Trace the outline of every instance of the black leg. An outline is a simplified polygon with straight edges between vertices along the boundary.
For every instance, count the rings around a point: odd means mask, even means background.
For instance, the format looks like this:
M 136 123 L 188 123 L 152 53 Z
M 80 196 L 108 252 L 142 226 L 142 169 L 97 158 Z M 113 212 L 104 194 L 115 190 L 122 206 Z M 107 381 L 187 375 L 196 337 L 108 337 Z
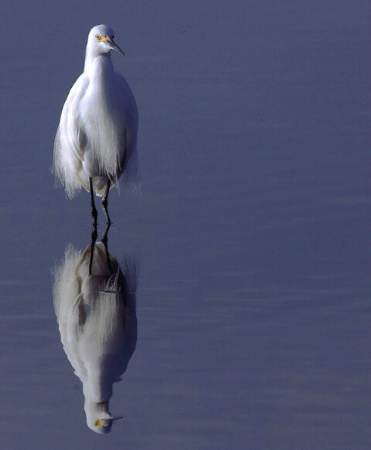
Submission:
M 91 177 L 89 177 L 90 192 L 91 200 L 91 212 L 93 219 L 93 226 L 96 226 L 97 224 L 97 217 L 98 215 L 96 207 L 95 208 L 94 196 L 93 181 Z
M 104 213 L 106 217 L 106 222 L 109 226 L 112 223 L 109 216 L 108 211 L 108 196 L 111 184 L 111 182 L 109 179 L 107 182 L 106 189 L 105 193 L 102 199 L 102 208 Z

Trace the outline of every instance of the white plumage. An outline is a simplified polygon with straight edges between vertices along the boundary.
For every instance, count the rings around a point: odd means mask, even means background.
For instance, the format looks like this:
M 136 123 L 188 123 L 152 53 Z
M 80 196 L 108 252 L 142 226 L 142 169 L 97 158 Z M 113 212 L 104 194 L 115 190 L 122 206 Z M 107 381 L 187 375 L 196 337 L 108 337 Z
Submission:
M 137 106 L 132 91 L 123 76 L 114 71 L 110 53 L 114 49 L 123 55 L 123 51 L 115 44 L 113 30 L 105 25 L 97 25 L 88 34 L 84 70 L 71 89 L 62 110 L 54 146 L 53 168 L 57 179 L 64 187 L 70 199 L 82 187 L 89 191 L 93 188 L 96 194 L 106 199 L 109 189 L 116 184 L 122 174 L 130 187 L 135 187 L 137 172 L 137 158 L 136 149 L 138 122 Z
M 121 270 L 116 260 L 110 255 L 110 264 L 107 263 L 107 254 L 104 245 L 100 242 L 95 244 L 91 275 L 89 275 L 89 267 L 91 251 L 91 244 L 83 252 L 74 250 L 71 246 L 67 248 L 63 263 L 56 269 L 54 283 L 54 305 L 64 350 L 76 374 L 82 382 L 85 401 L 84 408 L 88 427 L 98 433 L 106 433 L 111 430 L 112 422 L 118 418 L 111 415 L 109 411 L 109 401 L 112 395 L 112 386 L 114 382 L 120 381 L 120 377 L 125 371 L 136 346 L 137 326 L 135 307 L 136 274 L 134 266 L 127 265 L 125 275 Z

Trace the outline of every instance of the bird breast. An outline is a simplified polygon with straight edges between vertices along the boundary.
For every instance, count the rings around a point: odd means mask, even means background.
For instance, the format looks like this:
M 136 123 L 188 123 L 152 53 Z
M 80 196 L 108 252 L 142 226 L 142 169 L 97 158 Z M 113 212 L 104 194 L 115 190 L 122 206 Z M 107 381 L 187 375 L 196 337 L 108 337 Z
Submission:
M 89 176 L 105 175 L 112 180 L 116 179 L 120 174 L 121 167 L 120 166 L 124 156 L 125 148 L 125 107 L 116 78 L 114 71 L 109 67 L 98 66 L 95 70 L 90 70 L 87 74 L 89 78 L 89 82 L 85 94 L 81 100 L 80 117 L 85 136 L 85 146 L 83 150 L 89 158 L 89 167 L 94 167 L 94 173 L 89 173 Z

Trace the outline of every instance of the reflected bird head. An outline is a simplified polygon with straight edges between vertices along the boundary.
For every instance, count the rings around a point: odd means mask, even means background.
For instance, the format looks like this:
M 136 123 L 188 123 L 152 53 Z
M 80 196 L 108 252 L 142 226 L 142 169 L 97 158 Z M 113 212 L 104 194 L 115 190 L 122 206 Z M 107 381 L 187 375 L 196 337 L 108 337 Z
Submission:
M 113 417 L 109 417 L 101 418 L 96 419 L 92 427 L 88 422 L 89 429 L 90 428 L 94 431 L 99 434 L 106 434 L 110 432 L 112 427 L 113 422 L 114 422 L 123 418 L 122 416 L 117 416 Z

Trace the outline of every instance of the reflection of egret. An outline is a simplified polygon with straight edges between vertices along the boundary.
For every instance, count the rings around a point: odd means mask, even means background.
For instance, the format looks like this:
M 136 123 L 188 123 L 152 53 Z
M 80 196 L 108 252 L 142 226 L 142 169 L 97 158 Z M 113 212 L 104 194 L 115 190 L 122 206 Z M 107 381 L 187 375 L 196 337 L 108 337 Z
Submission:
M 123 274 L 116 260 L 109 255 L 103 243 L 99 242 L 94 245 L 94 254 L 91 276 L 89 270 L 91 246 L 87 247 L 84 252 L 74 250 L 71 246 L 67 248 L 63 263 L 56 269 L 54 287 L 54 305 L 64 350 L 70 362 L 83 385 L 83 392 L 85 399 L 84 407 L 88 426 L 97 433 L 106 433 L 111 430 L 112 422 L 121 417 L 113 417 L 109 411 L 109 400 L 112 395 L 112 386 L 114 382 L 120 381 L 120 377 L 125 371 L 136 346 L 137 325 L 135 307 L 136 274 L 134 265 L 126 264 Z M 107 254 L 110 258 L 110 264 L 107 264 Z
M 110 220 L 107 210 L 108 194 L 111 186 L 116 184 L 123 172 L 127 181 L 133 182 L 136 175 L 136 145 L 138 121 L 137 106 L 131 90 L 125 79 L 114 71 L 110 56 L 111 49 L 123 54 L 123 51 L 115 44 L 113 30 L 105 25 L 98 25 L 90 31 L 87 43 L 84 70 L 71 89 L 63 108 L 55 141 L 53 166 L 57 179 L 65 188 L 70 199 L 82 186 L 91 193 L 92 214 L 96 219 L 97 213 L 94 203 L 94 190 L 102 199 L 102 206 L 109 224 Z

